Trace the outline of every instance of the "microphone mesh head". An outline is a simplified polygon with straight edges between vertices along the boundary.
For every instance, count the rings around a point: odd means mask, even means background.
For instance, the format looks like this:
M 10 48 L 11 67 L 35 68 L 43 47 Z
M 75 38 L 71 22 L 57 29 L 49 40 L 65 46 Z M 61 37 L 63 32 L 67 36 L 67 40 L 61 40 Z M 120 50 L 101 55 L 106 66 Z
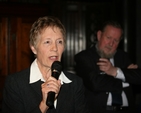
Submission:
M 60 61 L 54 61 L 51 67 L 52 72 L 54 70 L 55 70 L 59 73 L 61 73 L 62 69 L 62 65 Z

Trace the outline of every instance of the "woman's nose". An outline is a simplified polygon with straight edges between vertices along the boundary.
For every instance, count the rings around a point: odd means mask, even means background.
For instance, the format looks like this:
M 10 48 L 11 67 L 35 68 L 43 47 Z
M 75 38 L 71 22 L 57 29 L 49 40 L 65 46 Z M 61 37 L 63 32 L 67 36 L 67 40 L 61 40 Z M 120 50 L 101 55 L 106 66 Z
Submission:
M 51 50 L 56 51 L 58 50 L 57 45 L 58 44 L 53 43 L 55 44 L 52 44 Z

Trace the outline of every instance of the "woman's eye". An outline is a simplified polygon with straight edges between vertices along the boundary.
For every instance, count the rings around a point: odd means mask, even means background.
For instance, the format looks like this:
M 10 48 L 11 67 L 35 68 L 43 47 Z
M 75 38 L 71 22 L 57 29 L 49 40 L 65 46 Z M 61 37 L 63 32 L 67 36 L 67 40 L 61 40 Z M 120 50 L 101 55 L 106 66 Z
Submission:
M 61 40 L 58 41 L 59 44 L 63 44 L 63 41 Z
M 60 41 L 58 42 L 62 44 L 63 42 L 64 41 Z
M 49 41 L 44 42 L 47 43 L 47 44 L 51 42 Z
M 50 44 L 50 41 L 45 41 L 44 44 Z

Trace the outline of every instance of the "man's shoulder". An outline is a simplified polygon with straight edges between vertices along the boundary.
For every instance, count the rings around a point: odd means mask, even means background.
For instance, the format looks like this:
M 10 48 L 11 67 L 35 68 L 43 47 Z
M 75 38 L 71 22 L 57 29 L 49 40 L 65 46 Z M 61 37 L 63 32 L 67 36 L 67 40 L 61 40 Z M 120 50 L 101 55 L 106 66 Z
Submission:
M 88 48 L 77 53 L 75 56 L 83 56 L 91 54 L 95 52 L 95 47 L 92 47 Z
M 127 55 L 129 54 L 125 51 L 121 49 L 117 49 L 117 50 L 116 54 L 119 55 L 124 56 L 122 55 Z
M 74 73 L 66 71 L 63 71 L 65 75 L 68 79 L 73 80 L 71 81 L 78 80 L 79 81 L 80 80 L 81 82 L 81 78 Z

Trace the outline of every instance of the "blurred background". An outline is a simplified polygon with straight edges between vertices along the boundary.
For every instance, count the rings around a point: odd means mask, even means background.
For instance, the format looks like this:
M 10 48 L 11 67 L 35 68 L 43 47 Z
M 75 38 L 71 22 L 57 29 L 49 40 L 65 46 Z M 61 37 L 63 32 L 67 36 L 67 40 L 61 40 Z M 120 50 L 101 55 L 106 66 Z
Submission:
M 14 73 L 30 66 L 31 62 L 34 60 L 34 56 L 31 51 L 29 47 L 29 33 L 31 26 L 36 19 L 42 16 L 50 15 L 58 17 L 62 22 L 65 26 L 67 31 L 67 45 L 62 59 L 62 63 L 65 70 L 75 73 L 74 68 L 75 63 L 73 58 L 75 54 L 83 50 L 92 46 L 96 39 L 96 33 L 97 29 L 102 22 L 109 19 L 113 19 L 119 21 L 123 27 L 124 31 L 124 38 L 121 42 L 119 48 L 120 48 L 128 52 L 132 60 L 141 67 L 141 12 L 140 14 L 141 8 L 141 0 L 0 0 L 0 108 L 1 110 L 2 94 L 5 78 L 9 74 Z M 139 98 L 137 94 L 137 104 Z

